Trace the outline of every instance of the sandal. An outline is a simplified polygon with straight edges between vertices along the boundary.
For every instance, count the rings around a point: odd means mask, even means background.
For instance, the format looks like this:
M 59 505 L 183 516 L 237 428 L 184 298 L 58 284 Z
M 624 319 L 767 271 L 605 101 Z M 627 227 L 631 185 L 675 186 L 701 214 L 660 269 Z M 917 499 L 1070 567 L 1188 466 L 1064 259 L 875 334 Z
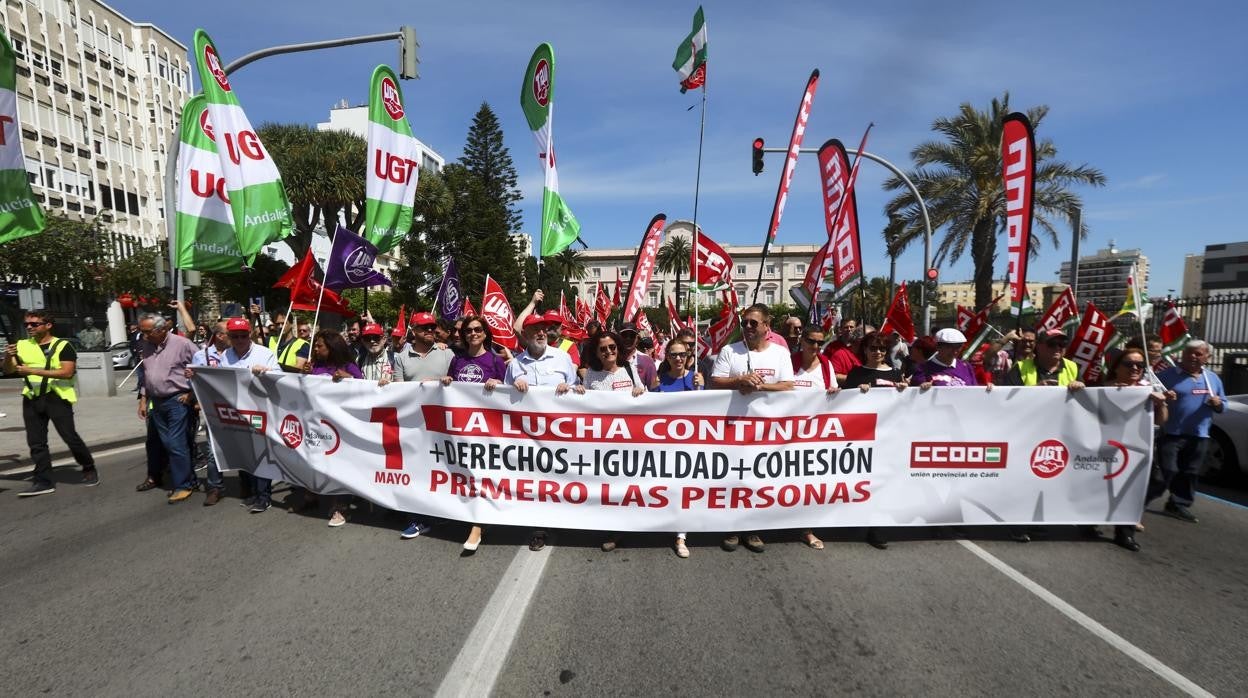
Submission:
M 812 531 L 806 531 L 804 535 L 805 543 L 811 548 L 817 550 L 823 550 L 825 546 L 822 540 L 817 537 Z
M 534 532 L 529 541 L 528 546 L 529 550 L 536 552 L 542 550 L 545 546 L 545 532 Z

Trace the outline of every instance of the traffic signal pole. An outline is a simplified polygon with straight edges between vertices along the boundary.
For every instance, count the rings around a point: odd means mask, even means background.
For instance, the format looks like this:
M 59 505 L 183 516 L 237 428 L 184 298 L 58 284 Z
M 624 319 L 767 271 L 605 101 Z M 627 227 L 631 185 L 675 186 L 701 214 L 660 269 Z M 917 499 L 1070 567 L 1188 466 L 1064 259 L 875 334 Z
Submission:
M 403 26 L 398 31 L 313 42 L 274 46 L 249 53 L 233 61 L 224 67 L 224 72 L 228 75 L 253 62 L 270 56 L 392 40 L 398 40 L 400 45 L 399 76 L 404 79 L 418 78 L 417 66 L 419 62 L 417 55 L 418 42 L 413 27 Z M 170 280 L 174 296 L 180 301 L 184 300 L 185 284 L 181 283 L 181 270 L 176 267 L 177 253 L 175 224 L 176 216 L 176 171 L 180 145 L 180 128 L 175 127 L 167 147 L 166 165 L 163 178 L 164 194 L 164 211 L 169 253 Z
M 925 230 L 923 268 L 925 276 L 931 264 L 932 229 L 927 207 L 919 191 L 903 171 L 887 160 L 875 154 L 854 149 L 845 149 L 848 155 L 859 156 L 875 162 L 887 169 L 903 181 L 918 202 L 923 218 Z M 788 153 L 786 148 L 764 148 L 761 137 L 753 142 L 753 171 L 756 176 L 762 171 L 761 153 Z M 922 326 L 924 335 L 930 334 L 931 314 L 931 303 L 935 297 L 929 299 L 926 284 L 921 286 L 921 301 L 923 308 Z M 818 148 L 801 148 L 798 153 L 809 154 L 817 154 Z

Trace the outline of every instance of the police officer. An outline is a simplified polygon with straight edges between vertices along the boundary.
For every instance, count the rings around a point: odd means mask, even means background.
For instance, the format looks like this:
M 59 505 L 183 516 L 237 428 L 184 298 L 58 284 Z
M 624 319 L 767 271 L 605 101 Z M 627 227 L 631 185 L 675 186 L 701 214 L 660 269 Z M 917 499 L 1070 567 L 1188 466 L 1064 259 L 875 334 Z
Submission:
M 76 353 L 66 340 L 52 336 L 52 321 L 50 313 L 40 310 L 25 312 L 25 326 L 30 336 L 6 348 L 4 371 L 6 375 L 16 373 L 23 378 L 23 416 L 28 444 L 35 467 L 32 487 L 18 494 L 20 498 L 55 493 L 47 434 L 50 420 L 82 469 L 82 485 L 95 486 L 99 481 L 92 455 L 76 431 L 73 416 L 73 404 L 77 401 L 74 384 Z

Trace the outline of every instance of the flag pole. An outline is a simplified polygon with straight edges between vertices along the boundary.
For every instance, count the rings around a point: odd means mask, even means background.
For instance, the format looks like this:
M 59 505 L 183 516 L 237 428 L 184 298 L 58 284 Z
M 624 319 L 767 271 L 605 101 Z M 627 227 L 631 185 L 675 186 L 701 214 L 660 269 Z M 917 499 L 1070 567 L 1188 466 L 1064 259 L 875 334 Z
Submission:
M 705 80 L 702 87 L 701 113 L 699 133 L 699 138 L 695 184 L 695 192 L 693 212 L 693 244 L 692 255 L 693 267 L 691 271 L 693 292 L 694 318 L 694 330 L 696 334 L 699 320 L 699 281 L 697 275 L 697 253 L 699 236 L 698 217 L 700 193 L 700 178 L 703 150 L 707 96 L 707 88 Z M 676 298 L 677 308 L 680 299 Z

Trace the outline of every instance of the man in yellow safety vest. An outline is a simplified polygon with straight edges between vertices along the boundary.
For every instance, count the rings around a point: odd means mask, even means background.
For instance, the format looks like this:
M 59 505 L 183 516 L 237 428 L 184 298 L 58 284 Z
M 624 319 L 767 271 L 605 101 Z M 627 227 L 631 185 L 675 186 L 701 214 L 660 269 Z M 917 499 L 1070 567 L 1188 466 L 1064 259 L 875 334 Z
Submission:
M 88 486 L 98 485 L 99 480 L 92 455 L 76 431 L 73 415 L 73 405 L 77 399 L 75 389 L 76 351 L 67 341 L 52 336 L 52 314 L 42 310 L 33 310 L 25 313 L 25 326 L 30 337 L 7 346 L 4 367 L 5 375 L 18 374 L 23 378 L 23 418 L 28 444 L 35 466 L 32 487 L 19 493 L 18 497 L 31 497 L 56 492 L 52 477 L 52 465 L 48 442 L 48 424 L 50 420 L 82 469 L 81 483 Z

